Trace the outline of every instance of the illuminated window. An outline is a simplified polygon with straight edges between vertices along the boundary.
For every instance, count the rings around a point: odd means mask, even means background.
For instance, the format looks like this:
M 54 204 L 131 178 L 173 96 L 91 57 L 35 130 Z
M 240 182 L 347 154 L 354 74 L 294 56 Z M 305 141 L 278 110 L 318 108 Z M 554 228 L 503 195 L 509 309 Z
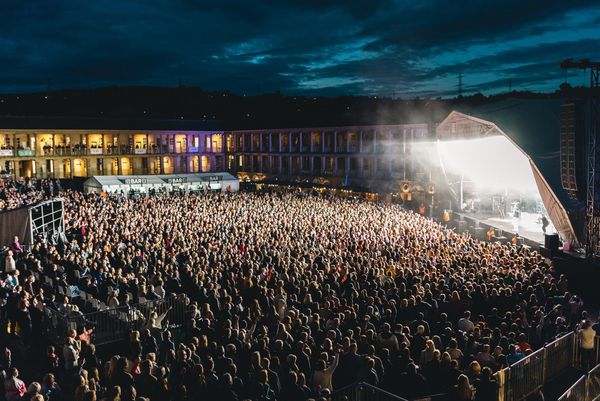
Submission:
M 213 134 L 212 137 L 212 151 L 215 152 L 222 152 L 223 138 L 224 137 L 220 134 Z

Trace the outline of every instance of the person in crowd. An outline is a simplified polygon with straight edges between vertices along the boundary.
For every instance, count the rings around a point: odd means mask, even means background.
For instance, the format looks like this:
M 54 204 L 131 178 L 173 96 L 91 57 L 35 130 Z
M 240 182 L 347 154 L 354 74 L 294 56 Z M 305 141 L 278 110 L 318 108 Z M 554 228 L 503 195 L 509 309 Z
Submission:
M 41 389 L 41 393 L 44 397 L 46 401 L 60 401 L 63 396 L 62 389 L 56 381 L 54 373 L 47 373 L 44 377 L 42 383 Z
M 312 380 L 313 384 L 313 388 L 316 393 L 320 393 L 322 390 L 326 389 L 332 392 L 332 377 L 338 365 L 339 359 L 339 353 L 336 353 L 331 364 L 332 365 L 327 366 L 327 361 L 323 359 L 319 359 L 317 362 L 315 371 L 314 371 Z
M 21 400 L 30 400 L 37 396 L 37 395 L 41 395 L 41 392 L 42 388 L 39 382 L 32 382 L 28 387 L 27 391 L 22 395 Z
M 18 255 L 19 254 L 23 252 L 23 250 L 20 243 L 19 238 L 18 236 L 14 236 L 13 241 L 11 247 L 12 252 L 13 252 Z
M 458 378 L 457 384 L 454 389 L 454 394 L 453 401 L 470 401 L 475 399 L 475 390 L 471 384 L 467 375 L 461 374 Z
M 19 378 L 19 373 L 18 369 L 13 367 L 10 370 L 8 377 L 4 381 L 4 392 L 6 401 L 19 401 L 23 397 L 26 392 L 26 386 L 24 382 Z
M 8 250 L 6 253 L 5 260 L 5 272 L 8 274 L 14 274 L 16 271 L 16 262 L 13 256 L 14 254 L 12 250 Z
M 578 333 L 580 338 L 581 357 L 582 363 L 582 368 L 587 371 L 595 366 L 595 358 L 594 354 L 595 344 L 594 345 L 596 334 L 597 334 L 593 328 L 591 323 L 588 319 L 582 322 L 582 323 Z
M 511 365 L 517 362 L 525 357 L 525 353 L 521 352 L 517 345 L 513 344 L 509 344 L 509 353 L 506 358 L 509 365 Z
M 474 381 L 475 393 L 475 400 L 478 401 L 496 400 L 498 396 L 499 385 L 496 379 L 492 375 L 492 369 L 489 367 L 484 367 L 481 372 L 481 376 Z
M 471 316 L 471 312 L 469 311 L 465 311 L 463 317 L 458 321 L 457 325 L 457 329 L 466 333 L 470 333 L 470 332 L 474 331 L 475 327 L 474 323 L 470 320 Z

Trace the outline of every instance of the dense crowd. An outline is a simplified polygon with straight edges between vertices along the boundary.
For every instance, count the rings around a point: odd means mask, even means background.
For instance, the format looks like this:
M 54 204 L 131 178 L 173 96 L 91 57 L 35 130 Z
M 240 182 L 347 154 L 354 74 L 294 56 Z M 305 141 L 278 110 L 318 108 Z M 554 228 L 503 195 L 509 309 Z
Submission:
M 0 181 L 0 212 L 8 210 L 14 209 L 33 204 L 51 197 L 60 190 L 60 184 L 52 180 L 17 180 L 5 179 Z
M 113 308 L 185 294 L 189 300 L 183 334 L 176 335 L 164 319 L 167 311 L 156 310 L 140 330 L 132 330 L 124 347 L 103 360 L 96 351 L 93 328 L 85 325 L 70 330 L 61 349 L 48 346 L 40 363 L 32 368 L 27 387 L 12 360 L 15 344 L 0 353 L 6 401 L 76 400 L 152 400 L 325 400 L 330 393 L 361 380 L 407 398 L 443 392 L 458 400 L 493 400 L 498 386 L 491 373 L 517 361 L 573 327 L 585 317 L 582 300 L 568 292 L 566 277 L 558 276 L 537 252 L 507 244 L 481 242 L 396 205 L 299 193 L 273 194 L 252 193 L 161 196 L 130 198 L 67 191 L 61 194 L 65 199 L 65 224 L 69 242 L 54 245 L 40 239 L 30 251 L 13 249 L 6 257 L 6 271 L 2 286 L 7 301 L 2 308 L 4 328 L 31 349 L 44 342 L 43 305 L 68 314 L 80 313 L 73 298 L 57 293 L 57 286 L 75 287 Z

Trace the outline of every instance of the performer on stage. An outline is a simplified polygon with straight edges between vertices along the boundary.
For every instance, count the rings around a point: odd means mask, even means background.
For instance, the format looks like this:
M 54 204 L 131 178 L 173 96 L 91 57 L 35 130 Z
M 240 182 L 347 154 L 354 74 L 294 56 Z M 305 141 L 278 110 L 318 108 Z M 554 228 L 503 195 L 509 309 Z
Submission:
M 502 218 L 504 218 L 506 214 L 506 205 L 505 200 L 506 199 L 502 198 L 499 204 L 499 210 L 501 219 Z
M 546 234 L 546 230 L 549 225 L 549 221 L 546 217 L 546 216 L 542 214 L 541 216 L 542 228 L 543 233 Z

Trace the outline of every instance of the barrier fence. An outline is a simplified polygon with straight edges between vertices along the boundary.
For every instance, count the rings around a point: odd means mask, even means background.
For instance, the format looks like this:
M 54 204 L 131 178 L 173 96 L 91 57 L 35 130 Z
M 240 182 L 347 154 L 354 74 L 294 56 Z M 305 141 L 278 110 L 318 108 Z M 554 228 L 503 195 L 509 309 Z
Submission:
M 519 401 L 540 390 L 549 382 L 556 379 L 570 368 L 581 368 L 582 361 L 579 338 L 577 332 L 571 332 L 546 345 L 542 348 L 504 369 L 495 373 L 495 377 L 499 384 L 498 401 Z M 600 337 L 596 337 L 594 356 L 598 362 L 599 342 Z
M 586 380 L 586 376 L 582 376 L 579 380 L 560 397 L 558 401 L 587 401 L 586 392 L 587 385 Z
M 105 308 L 84 314 L 62 313 L 55 309 L 48 306 L 44 307 L 49 339 L 56 344 L 62 344 L 69 329 L 93 328 L 92 337 L 92 342 L 97 345 L 101 345 L 121 341 L 133 330 L 142 330 L 146 326 L 151 313 L 155 312 L 159 315 L 165 314 L 162 324 L 162 328 L 171 327 L 171 328 L 183 326 L 186 319 L 186 312 L 189 300 L 184 294 L 176 296 L 113 308 Z
M 409 401 L 379 388 L 363 382 L 359 382 L 348 386 L 333 392 L 328 399 L 328 401 Z
M 598 365 L 584 375 L 559 398 L 558 401 L 595 401 L 600 400 L 600 365 Z

